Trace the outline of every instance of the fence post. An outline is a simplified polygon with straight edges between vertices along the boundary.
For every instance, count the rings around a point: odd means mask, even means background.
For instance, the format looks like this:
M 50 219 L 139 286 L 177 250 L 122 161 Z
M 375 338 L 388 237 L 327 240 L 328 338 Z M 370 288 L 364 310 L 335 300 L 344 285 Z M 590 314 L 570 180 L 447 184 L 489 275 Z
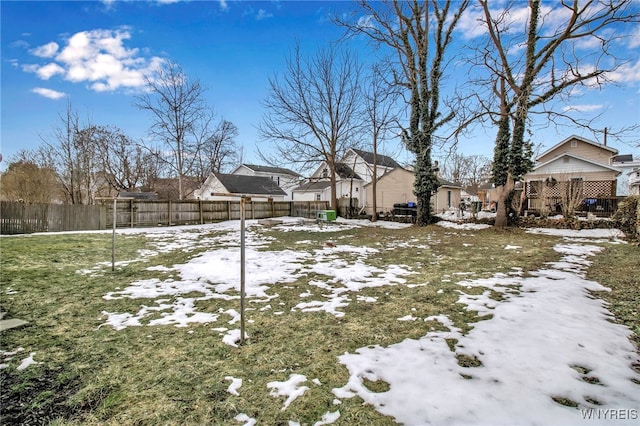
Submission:
M 168 200 L 168 226 L 171 226 L 172 224 L 171 215 L 172 217 L 172 204 L 171 200 Z
M 227 212 L 228 216 L 227 220 L 231 220 L 231 201 L 228 200 L 226 201 L 227 205 Z
M 199 203 L 200 224 L 204 224 L 203 209 L 202 204 L 202 200 L 200 199 L 198 201 Z
M 133 228 L 134 226 L 134 201 L 132 198 L 130 201 L 130 227 Z

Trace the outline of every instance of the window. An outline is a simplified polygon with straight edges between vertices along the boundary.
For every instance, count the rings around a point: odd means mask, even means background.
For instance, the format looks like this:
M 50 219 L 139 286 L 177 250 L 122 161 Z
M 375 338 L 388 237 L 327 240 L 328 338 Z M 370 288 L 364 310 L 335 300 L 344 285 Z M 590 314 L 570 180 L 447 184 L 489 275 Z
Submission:
M 450 191 L 447 191 L 447 206 L 450 207 L 451 207 L 452 203 L 452 191 L 448 190 Z
M 328 178 L 328 169 L 326 168 L 324 168 L 322 173 L 322 177 L 326 178 L 327 176 Z
M 572 140 L 571 143 L 571 148 L 576 148 L 577 146 L 577 142 L 576 140 Z
M 563 163 L 568 163 L 570 162 L 570 158 L 568 157 L 564 157 L 563 159 Z
M 321 194 L 317 193 L 319 194 L 316 194 L 316 201 L 321 201 Z

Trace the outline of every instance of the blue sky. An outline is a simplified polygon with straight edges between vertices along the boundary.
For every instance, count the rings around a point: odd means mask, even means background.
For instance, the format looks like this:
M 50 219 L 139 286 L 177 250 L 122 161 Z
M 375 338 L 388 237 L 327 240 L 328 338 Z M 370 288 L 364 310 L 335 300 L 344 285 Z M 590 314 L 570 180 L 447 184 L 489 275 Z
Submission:
M 287 53 L 298 41 L 304 54 L 313 54 L 316 48 L 340 37 L 343 31 L 328 20 L 330 11 L 342 12 L 353 8 L 349 1 L 265 1 L 261 2 L 222 0 L 218 1 L 121 1 L 62 2 L 2 1 L 0 5 L 1 27 L 1 151 L 4 158 L 0 168 L 5 169 L 9 158 L 22 148 L 35 148 L 42 143 L 40 137 L 51 137 L 52 128 L 59 125 L 58 115 L 65 111 L 68 98 L 82 120 L 89 120 L 94 124 L 117 126 L 134 139 L 146 137 L 151 118 L 133 105 L 133 94 L 141 89 L 143 72 L 151 69 L 163 58 L 179 63 L 189 77 L 199 79 L 208 88 L 207 101 L 220 116 L 234 123 L 239 129 L 238 143 L 244 147 L 244 162 L 259 162 L 255 152 L 259 137 L 256 128 L 264 112 L 261 103 L 267 95 L 269 77 L 283 68 Z M 640 51 L 637 44 L 625 46 L 621 53 L 630 61 L 624 75 L 617 79 L 619 85 L 602 90 L 583 93 L 576 105 L 587 114 L 603 113 L 598 125 L 616 128 L 640 122 Z M 458 146 L 461 153 L 492 155 L 495 128 L 478 128 Z M 573 134 L 595 139 L 592 135 L 577 129 L 548 129 L 535 130 L 537 136 L 547 148 Z M 631 135 L 620 141 L 611 140 L 610 144 L 624 153 L 638 154 L 639 135 Z M 470 16 L 460 29 L 465 32 L 464 42 L 473 42 Z M 466 77 L 466 73 L 452 76 L 451 81 Z

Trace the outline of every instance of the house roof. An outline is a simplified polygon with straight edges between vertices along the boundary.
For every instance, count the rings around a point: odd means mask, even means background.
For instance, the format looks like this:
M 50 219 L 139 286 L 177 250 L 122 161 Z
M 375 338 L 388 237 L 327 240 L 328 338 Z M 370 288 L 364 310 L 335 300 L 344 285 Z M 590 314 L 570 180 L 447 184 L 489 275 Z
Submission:
M 459 184 L 454 183 L 441 178 L 437 178 L 439 184 L 439 188 L 441 186 L 457 188 L 461 188 L 462 186 Z
M 632 162 L 634 161 L 633 156 L 634 155 L 629 154 L 626 154 L 622 155 L 617 155 L 613 157 L 613 161 L 614 163 L 618 162 L 621 163 Z
M 244 166 L 256 172 L 261 172 L 281 174 L 286 174 L 291 175 L 296 177 L 300 177 L 301 175 L 289 169 L 279 167 L 263 166 L 262 165 L 244 164 L 244 163 L 240 166 Z
M 165 200 L 166 199 L 178 199 L 179 192 L 178 189 L 179 183 L 177 178 L 154 178 L 150 183 L 149 187 L 144 187 L 141 189 L 153 191 L 157 193 L 159 199 Z M 183 176 L 182 180 L 183 198 L 188 198 L 197 189 L 201 186 L 202 182 L 199 178 L 195 177 Z
M 397 162 L 390 157 L 386 155 L 376 154 L 376 164 L 385 167 L 390 167 L 392 168 L 401 167 Z M 374 164 L 374 154 L 371 152 L 364 151 L 357 149 L 352 148 L 351 150 L 359 156 L 366 162 L 370 164 Z
M 144 200 L 154 200 L 158 199 L 158 194 L 155 192 L 137 192 L 125 191 L 121 191 L 118 193 L 118 197 L 125 198 L 130 198 Z
M 614 155 L 618 153 L 618 150 L 613 148 L 606 145 L 601 144 L 579 136 L 572 135 L 552 147 L 539 155 L 536 159 L 537 160 L 541 158 L 559 147 L 573 139 L 579 140 L 580 141 L 597 147 L 603 149 L 610 151 Z
M 287 195 L 274 181 L 267 177 L 225 174 L 216 173 L 215 176 L 230 193 L 235 194 L 249 194 L 272 195 Z
M 335 165 L 335 169 L 336 173 L 340 178 L 345 179 L 352 179 L 350 178 L 362 180 L 360 176 L 350 167 L 344 163 L 336 163 Z
M 608 165 L 569 153 L 564 153 L 559 155 L 544 163 L 538 164 L 528 173 L 532 173 L 539 169 L 544 167 L 565 157 L 570 157 L 599 167 L 620 173 L 619 169 Z
M 308 191 L 321 190 L 328 188 L 332 183 L 328 180 L 320 180 L 318 181 L 313 181 L 307 182 L 299 186 L 293 190 L 295 192 L 300 191 L 304 192 Z

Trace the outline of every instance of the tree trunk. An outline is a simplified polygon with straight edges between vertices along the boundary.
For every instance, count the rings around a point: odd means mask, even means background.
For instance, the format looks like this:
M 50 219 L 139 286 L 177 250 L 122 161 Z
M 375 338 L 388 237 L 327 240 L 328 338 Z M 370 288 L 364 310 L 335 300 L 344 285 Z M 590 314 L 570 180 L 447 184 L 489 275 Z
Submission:
M 496 208 L 496 212 L 495 227 L 500 228 L 504 228 L 508 226 L 508 217 L 509 207 L 507 204 L 508 197 L 515 187 L 515 183 L 512 177 L 510 172 L 507 177 L 506 183 L 502 186 L 498 186 L 498 199 Z

